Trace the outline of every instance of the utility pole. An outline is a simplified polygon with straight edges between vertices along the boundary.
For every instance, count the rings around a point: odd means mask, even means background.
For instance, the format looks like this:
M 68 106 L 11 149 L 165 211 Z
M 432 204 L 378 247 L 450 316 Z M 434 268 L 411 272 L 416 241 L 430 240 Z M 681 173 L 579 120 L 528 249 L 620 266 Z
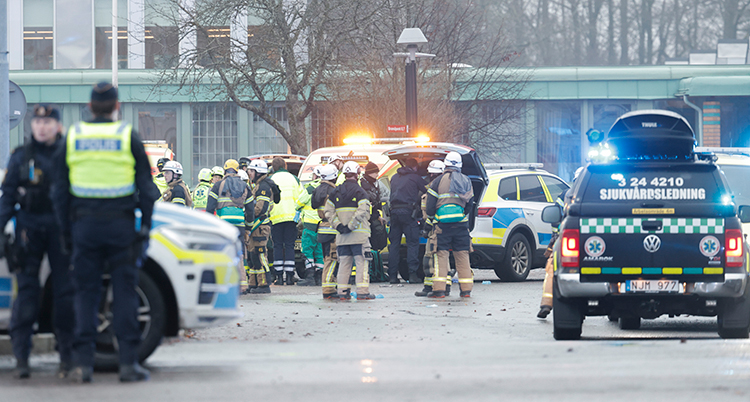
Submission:
M 10 101 L 8 47 L 8 41 L 7 37 L 8 29 L 7 0 L 0 0 L 0 168 L 5 168 L 9 159 L 10 147 L 9 131 L 10 127 L 9 103 Z

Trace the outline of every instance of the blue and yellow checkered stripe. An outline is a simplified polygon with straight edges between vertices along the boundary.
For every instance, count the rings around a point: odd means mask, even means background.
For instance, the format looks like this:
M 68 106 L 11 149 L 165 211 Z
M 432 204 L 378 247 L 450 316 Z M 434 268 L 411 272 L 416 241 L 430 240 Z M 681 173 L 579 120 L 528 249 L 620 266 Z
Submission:
M 581 267 L 581 275 L 724 275 L 724 268 L 720 267 L 666 267 L 662 268 L 654 267 Z
M 683 234 L 720 234 L 724 232 L 724 220 L 721 218 L 661 218 L 657 219 L 639 218 L 581 218 L 581 234 L 606 234 L 610 233 L 621 234 L 648 233 Z M 641 226 L 644 220 L 658 220 L 662 221 L 662 229 L 657 231 L 651 231 L 643 230 Z

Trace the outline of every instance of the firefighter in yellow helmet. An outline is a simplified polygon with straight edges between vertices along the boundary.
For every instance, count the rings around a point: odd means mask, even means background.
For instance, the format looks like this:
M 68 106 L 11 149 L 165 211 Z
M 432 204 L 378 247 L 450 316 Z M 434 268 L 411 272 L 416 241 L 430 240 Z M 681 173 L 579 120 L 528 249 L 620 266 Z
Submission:
M 223 179 L 225 174 L 225 170 L 220 166 L 214 166 L 211 170 L 212 180 L 211 178 L 211 183 L 213 184 L 218 182 Z
M 193 203 L 195 209 L 198 210 L 205 211 L 209 193 L 211 189 L 212 185 L 212 179 L 211 170 L 207 168 L 204 168 L 200 170 L 198 177 L 199 182 L 194 191 L 192 195 Z

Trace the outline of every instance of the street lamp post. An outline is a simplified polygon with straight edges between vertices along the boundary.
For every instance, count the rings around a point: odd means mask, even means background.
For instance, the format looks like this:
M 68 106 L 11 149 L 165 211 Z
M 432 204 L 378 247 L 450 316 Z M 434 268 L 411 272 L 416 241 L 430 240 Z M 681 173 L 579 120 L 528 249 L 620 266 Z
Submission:
M 407 45 L 407 53 L 393 53 L 397 57 L 403 57 L 406 59 L 405 72 L 405 79 L 406 121 L 409 132 L 414 135 L 418 135 L 418 118 L 417 95 L 417 68 L 416 70 L 417 59 L 421 57 L 433 57 L 436 55 L 417 52 L 418 45 L 428 43 L 427 39 L 419 28 L 405 28 L 396 43 L 400 45 Z

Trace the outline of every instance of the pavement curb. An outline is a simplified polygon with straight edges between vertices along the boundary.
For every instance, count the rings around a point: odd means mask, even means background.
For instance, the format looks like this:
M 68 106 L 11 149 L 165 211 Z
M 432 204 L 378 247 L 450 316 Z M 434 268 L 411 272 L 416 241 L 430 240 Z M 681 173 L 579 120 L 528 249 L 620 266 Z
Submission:
M 55 352 L 55 341 L 54 334 L 35 334 L 32 339 L 33 345 L 32 354 L 42 354 Z M 13 355 L 11 342 L 9 335 L 0 335 L 0 356 L 7 355 Z

